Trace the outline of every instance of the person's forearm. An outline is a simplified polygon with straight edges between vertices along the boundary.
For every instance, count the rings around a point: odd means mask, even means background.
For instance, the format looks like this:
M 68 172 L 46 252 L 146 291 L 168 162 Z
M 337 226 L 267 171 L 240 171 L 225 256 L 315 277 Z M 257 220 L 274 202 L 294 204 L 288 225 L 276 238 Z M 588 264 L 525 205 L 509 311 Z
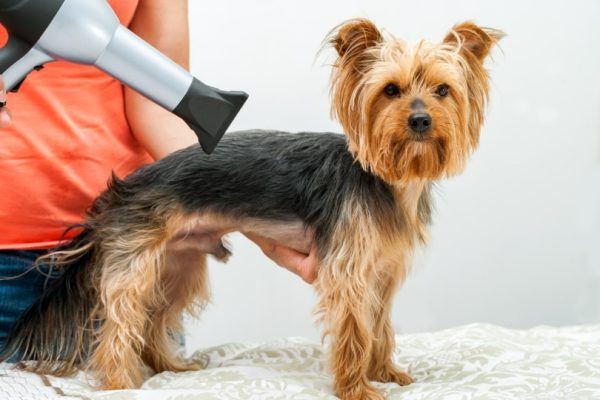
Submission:
M 189 146 L 198 143 L 197 137 L 184 121 L 130 89 L 126 89 L 125 99 L 127 117 L 133 134 L 151 156 L 156 160 L 160 159 L 175 151 Z
M 126 114 L 133 134 L 153 158 L 160 159 L 174 151 L 197 143 L 197 139 L 194 133 L 183 120 L 129 88 L 125 88 L 125 100 Z M 183 67 L 189 70 L 189 32 L 187 14 L 187 0 L 140 0 L 138 7 L 129 28 L 149 43 Z

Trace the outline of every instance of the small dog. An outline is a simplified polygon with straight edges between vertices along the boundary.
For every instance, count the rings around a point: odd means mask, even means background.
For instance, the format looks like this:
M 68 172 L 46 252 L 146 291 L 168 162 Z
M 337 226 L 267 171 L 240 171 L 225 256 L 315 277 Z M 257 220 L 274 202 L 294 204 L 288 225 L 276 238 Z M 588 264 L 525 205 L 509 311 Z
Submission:
M 3 360 L 17 354 L 22 358 L 36 361 L 19 365 L 31 371 L 63 375 L 81 366 L 94 372 L 105 389 L 135 388 L 143 382 L 142 368 L 145 363 L 157 371 L 181 371 L 198 368 L 175 356 L 182 312 L 197 313 L 209 298 L 206 258 L 208 253 L 224 262 L 230 254 L 221 239 L 226 232 L 238 231 L 270 237 L 307 254 L 313 237 L 316 242 L 319 273 L 314 285 L 319 297 L 317 311 L 331 345 L 330 363 L 334 378 L 334 389 L 344 399 L 382 399 L 382 395 L 370 384 L 370 380 L 408 385 L 413 379 L 393 365 L 394 333 L 389 319 L 394 290 L 405 279 L 414 247 L 425 242 L 431 214 L 431 182 L 460 172 L 478 143 L 490 80 L 482 63 L 503 33 L 467 22 L 455 26 L 440 44 L 424 41 L 410 45 L 393 37 L 385 37 L 369 20 L 359 19 L 344 23 L 331 33 L 328 42 L 338 52 L 331 79 L 332 113 L 341 123 L 347 135 L 315 133 L 293 134 L 269 131 L 248 131 L 226 135 L 212 156 L 206 155 L 195 145 L 142 168 L 123 180 L 114 177 L 107 190 L 96 200 L 78 237 L 40 260 L 63 268 L 63 275 L 19 320 L 3 352 Z

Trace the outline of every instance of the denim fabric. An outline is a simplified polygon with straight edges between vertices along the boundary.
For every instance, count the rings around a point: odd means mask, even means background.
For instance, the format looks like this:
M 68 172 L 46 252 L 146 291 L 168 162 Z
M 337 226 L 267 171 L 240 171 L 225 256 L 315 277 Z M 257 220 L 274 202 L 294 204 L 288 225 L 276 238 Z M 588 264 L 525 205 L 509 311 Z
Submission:
M 47 285 L 54 279 L 60 276 L 60 272 L 45 266 L 31 269 L 35 259 L 44 253 L 44 251 L 32 251 L 0 250 L 0 350 L 4 345 L 5 341 L 12 327 L 21 314 L 40 296 Z M 182 348 L 185 346 L 185 339 L 183 335 L 178 334 L 173 336 Z
M 21 314 L 39 297 L 50 280 L 52 276 L 57 276 L 57 273 L 50 268 L 42 266 L 38 268 L 31 268 L 36 258 L 44 253 L 43 251 L 0 250 L 0 349 L 2 348 L 11 328 Z

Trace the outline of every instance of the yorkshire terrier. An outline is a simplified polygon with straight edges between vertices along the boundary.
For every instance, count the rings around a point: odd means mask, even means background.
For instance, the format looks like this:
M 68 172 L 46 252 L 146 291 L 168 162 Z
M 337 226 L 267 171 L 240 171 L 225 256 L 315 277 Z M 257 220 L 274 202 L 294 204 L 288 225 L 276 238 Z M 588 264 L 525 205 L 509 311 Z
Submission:
M 324 133 L 289 133 L 257 130 L 227 134 L 212 156 L 204 155 L 199 146 L 189 147 L 144 167 L 122 180 L 115 177 L 91 208 L 81 231 L 73 240 L 38 260 L 62 268 L 63 274 L 19 320 L 2 354 L 4 360 L 16 355 L 22 360 L 35 360 L 19 366 L 30 371 L 62 375 L 82 367 L 94 373 L 104 389 L 134 388 L 142 384 L 144 363 L 156 371 L 179 371 L 199 368 L 176 356 L 177 336 L 182 332 L 181 313 L 197 313 L 208 299 L 207 253 L 224 262 L 230 253 L 221 240 L 224 234 L 234 231 L 262 235 L 307 253 L 314 237 L 319 267 L 315 288 L 319 296 L 317 312 L 330 342 L 330 366 L 334 376 L 334 389 L 342 399 L 382 399 L 370 381 L 410 384 L 413 378 L 393 365 L 394 334 L 389 318 L 394 291 L 406 277 L 415 246 L 425 243 L 431 218 L 431 182 L 459 173 L 478 143 L 489 87 L 489 76 L 482 63 L 503 33 L 467 22 L 455 26 L 440 44 L 422 40 L 412 45 L 382 33 L 369 21 L 361 18 L 344 23 L 333 31 L 326 41 L 338 51 L 331 78 L 332 114 L 339 120 L 347 135 Z

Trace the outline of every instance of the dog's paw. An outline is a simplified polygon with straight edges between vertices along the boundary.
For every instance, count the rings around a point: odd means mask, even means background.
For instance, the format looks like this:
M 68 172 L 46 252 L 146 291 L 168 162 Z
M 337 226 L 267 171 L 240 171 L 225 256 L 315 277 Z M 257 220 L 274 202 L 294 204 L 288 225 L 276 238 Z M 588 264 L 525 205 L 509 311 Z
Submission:
M 199 370 L 204 369 L 204 365 L 201 360 L 195 359 L 169 358 L 171 359 L 163 358 L 158 359 L 148 360 L 150 368 L 156 373 L 167 372 L 182 372 L 195 371 Z
M 181 360 L 169 366 L 168 371 L 177 372 L 181 372 L 196 371 L 204 369 L 203 363 L 199 360 Z
M 186 370 L 189 371 L 195 371 L 202 370 L 206 367 L 205 366 L 200 360 L 189 360 L 186 365 Z
M 352 388 L 352 389 L 342 393 L 340 393 L 340 399 L 343 400 L 386 400 L 383 394 L 371 385 L 362 385 Z
M 389 365 L 368 378 L 372 380 L 384 383 L 396 383 L 402 386 L 408 385 L 414 382 L 414 379 L 407 373 L 397 369 L 394 365 Z

